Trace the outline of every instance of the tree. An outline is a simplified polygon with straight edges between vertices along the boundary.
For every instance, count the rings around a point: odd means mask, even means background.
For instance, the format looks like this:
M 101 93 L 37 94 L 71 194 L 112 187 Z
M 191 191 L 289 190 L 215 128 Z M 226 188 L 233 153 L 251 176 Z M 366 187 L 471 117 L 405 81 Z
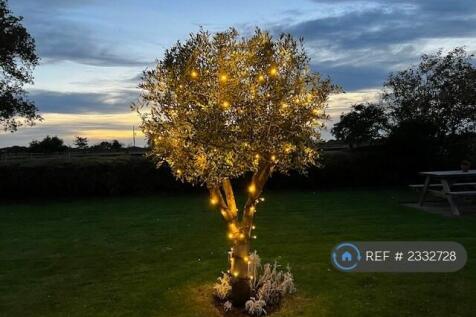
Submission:
M 441 50 L 434 54 L 423 55 L 419 65 L 390 75 L 384 85 L 383 104 L 388 109 L 394 125 L 397 126 L 407 121 L 417 121 L 426 122 L 430 127 L 438 126 L 438 137 L 443 138 L 448 135 L 453 135 L 470 132 L 476 132 L 476 69 L 471 62 L 472 55 L 468 54 L 464 48 L 457 48 L 447 54 L 443 55 Z
M 351 111 L 346 114 L 341 114 L 340 121 L 335 124 L 331 131 L 334 136 L 339 140 L 344 142 L 352 148 L 355 144 L 371 143 L 383 137 L 387 131 L 388 125 L 388 121 L 387 116 L 384 111 L 379 105 L 373 104 L 356 104 L 351 107 Z
M 211 205 L 217 206 L 227 225 L 227 235 L 232 246 L 230 253 L 230 272 L 232 276 L 232 286 L 231 297 L 236 305 L 243 304 L 250 294 L 250 276 L 248 272 L 248 260 L 257 204 L 263 200 L 261 196 L 265 183 L 273 172 L 285 173 L 292 169 L 303 171 L 308 167 L 315 164 L 319 153 L 317 147 L 328 97 L 337 88 L 329 81 L 310 71 L 309 61 L 302 44 L 297 42 L 289 35 L 284 34 L 278 39 L 273 39 L 269 34 L 258 29 L 250 38 L 241 38 L 235 29 L 213 35 L 202 30 L 183 43 L 179 42 L 166 52 L 155 68 L 144 72 L 140 86 L 142 90 L 140 99 L 136 106 L 143 117 L 142 128 L 150 143 L 150 151 L 160 164 L 166 162 L 177 179 L 194 184 L 204 185 L 209 189 Z M 241 176 L 250 176 L 245 204 L 240 212 L 237 206 L 231 180 Z
M 123 145 L 117 140 L 113 140 L 111 144 L 111 150 L 116 151 L 120 150 L 121 148 L 122 150 Z
M 41 118 L 37 113 L 38 110 L 34 104 L 26 98 L 25 93 L 22 87 L 24 84 L 33 83 L 32 70 L 38 63 L 38 57 L 35 51 L 35 44 L 34 40 L 20 22 L 22 17 L 13 16 L 8 8 L 6 0 L 0 0 L 0 125 L 6 130 L 14 131 L 20 126 L 24 124 L 32 125 L 35 120 L 40 120 Z
M 65 151 L 68 147 L 64 145 L 64 141 L 56 136 L 50 137 L 51 136 L 46 136 L 43 140 L 39 141 L 35 140 L 30 143 L 30 150 L 31 152 L 40 153 L 50 153 L 61 152 Z
M 81 150 L 89 148 L 88 147 L 88 139 L 85 137 L 76 136 L 74 143 L 77 148 Z

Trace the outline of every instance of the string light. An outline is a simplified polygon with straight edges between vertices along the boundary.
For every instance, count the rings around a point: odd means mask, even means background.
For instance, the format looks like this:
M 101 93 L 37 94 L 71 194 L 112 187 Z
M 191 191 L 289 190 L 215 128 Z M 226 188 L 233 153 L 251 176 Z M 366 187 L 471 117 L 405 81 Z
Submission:
M 318 110 L 320 109 L 313 109 L 312 112 L 314 115 L 318 115 L 320 111 Z
M 246 256 L 243 258 L 246 263 L 250 262 L 249 261 L 249 258 L 250 257 Z
M 176 170 L 177 175 L 181 175 L 182 173 L 183 172 L 179 169 Z
M 256 192 L 256 187 L 254 183 L 252 183 L 248 188 L 249 193 L 253 193 L 252 194 Z
M 277 73 L 277 69 L 274 67 L 273 66 L 270 70 L 270 75 L 275 76 Z
M 229 79 L 228 78 L 226 74 L 221 74 L 223 75 L 219 75 L 221 76 L 219 77 L 221 82 L 225 82 Z
M 246 236 L 242 233 L 240 233 L 239 237 L 242 241 L 245 237 Z
M 223 101 L 222 105 L 224 109 L 228 109 L 230 107 L 230 103 L 227 101 Z
M 253 206 L 251 206 L 250 209 L 250 211 L 254 213 L 256 210 L 257 209 Z
M 261 83 L 262 82 L 265 80 L 265 77 L 262 75 L 259 75 L 258 79 Z
M 257 228 L 256 227 L 254 224 L 252 227 L 253 230 Z
M 198 72 L 194 70 L 192 70 L 190 75 L 191 75 L 192 78 L 197 78 L 198 76 Z
M 229 239 L 232 239 L 233 238 L 233 234 L 232 233 L 228 233 L 228 235 L 227 235 Z
M 212 197 L 210 200 L 210 202 L 212 205 L 216 205 L 218 203 L 218 199 L 216 197 Z
M 262 197 L 261 196 L 260 201 L 264 202 L 266 200 L 264 199 L 266 198 Z
M 276 155 L 272 155 L 271 158 L 271 159 L 274 163 L 276 160 Z
M 257 239 L 257 236 L 255 235 L 254 234 L 252 238 L 254 239 Z
M 239 275 L 239 273 L 235 271 L 233 274 L 234 277 L 238 277 Z

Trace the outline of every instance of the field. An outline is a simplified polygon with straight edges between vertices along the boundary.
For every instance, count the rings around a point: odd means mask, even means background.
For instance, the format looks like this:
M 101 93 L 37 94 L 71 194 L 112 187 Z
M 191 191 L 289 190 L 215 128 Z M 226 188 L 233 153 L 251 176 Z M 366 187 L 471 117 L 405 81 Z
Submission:
M 227 243 L 224 226 L 217 212 L 209 209 L 207 197 L 201 195 L 159 196 L 96 199 L 53 202 L 44 201 L 19 204 L 7 203 L 0 206 L 0 316 L 218 316 L 211 300 L 211 285 L 226 265 Z M 284 265 L 289 263 L 295 276 L 298 291 L 275 316 L 474 316 L 476 292 L 476 217 L 446 218 L 399 206 L 399 201 L 409 193 L 393 190 L 371 191 L 360 190 L 327 192 L 277 192 L 265 194 L 266 202 L 259 206 L 256 221 L 258 239 L 253 244 L 265 261 L 277 259 Z M 341 273 L 333 269 L 329 261 L 330 249 L 341 240 L 452 240 L 460 242 L 467 248 L 469 260 L 465 268 L 457 273 Z

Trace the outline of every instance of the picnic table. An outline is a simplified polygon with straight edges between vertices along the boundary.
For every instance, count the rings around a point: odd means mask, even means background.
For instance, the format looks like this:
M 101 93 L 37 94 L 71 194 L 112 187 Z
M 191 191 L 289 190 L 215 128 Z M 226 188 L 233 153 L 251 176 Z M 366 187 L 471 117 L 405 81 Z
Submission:
M 423 189 L 420 196 L 419 203 L 420 207 L 423 204 L 428 193 L 430 193 L 438 197 L 447 199 L 451 209 L 452 214 L 456 216 L 460 216 L 460 212 L 456 203 L 455 197 L 468 196 L 472 196 L 476 197 L 476 182 L 468 182 L 472 179 L 476 179 L 476 170 L 470 170 L 465 172 L 461 170 L 455 170 L 451 171 L 435 171 L 421 172 L 418 174 L 425 176 L 425 181 L 423 185 Z M 431 183 L 432 180 L 438 181 L 440 183 Z M 466 187 L 474 188 L 471 190 L 464 189 Z M 464 190 L 457 190 L 460 188 Z

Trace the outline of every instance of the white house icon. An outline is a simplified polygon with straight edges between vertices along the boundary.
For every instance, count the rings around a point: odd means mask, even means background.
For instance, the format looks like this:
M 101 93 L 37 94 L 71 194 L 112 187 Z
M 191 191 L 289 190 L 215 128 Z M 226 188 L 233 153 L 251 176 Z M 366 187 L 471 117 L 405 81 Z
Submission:
M 341 260 L 344 261 L 352 261 L 352 254 L 350 252 L 346 251 L 341 255 Z

